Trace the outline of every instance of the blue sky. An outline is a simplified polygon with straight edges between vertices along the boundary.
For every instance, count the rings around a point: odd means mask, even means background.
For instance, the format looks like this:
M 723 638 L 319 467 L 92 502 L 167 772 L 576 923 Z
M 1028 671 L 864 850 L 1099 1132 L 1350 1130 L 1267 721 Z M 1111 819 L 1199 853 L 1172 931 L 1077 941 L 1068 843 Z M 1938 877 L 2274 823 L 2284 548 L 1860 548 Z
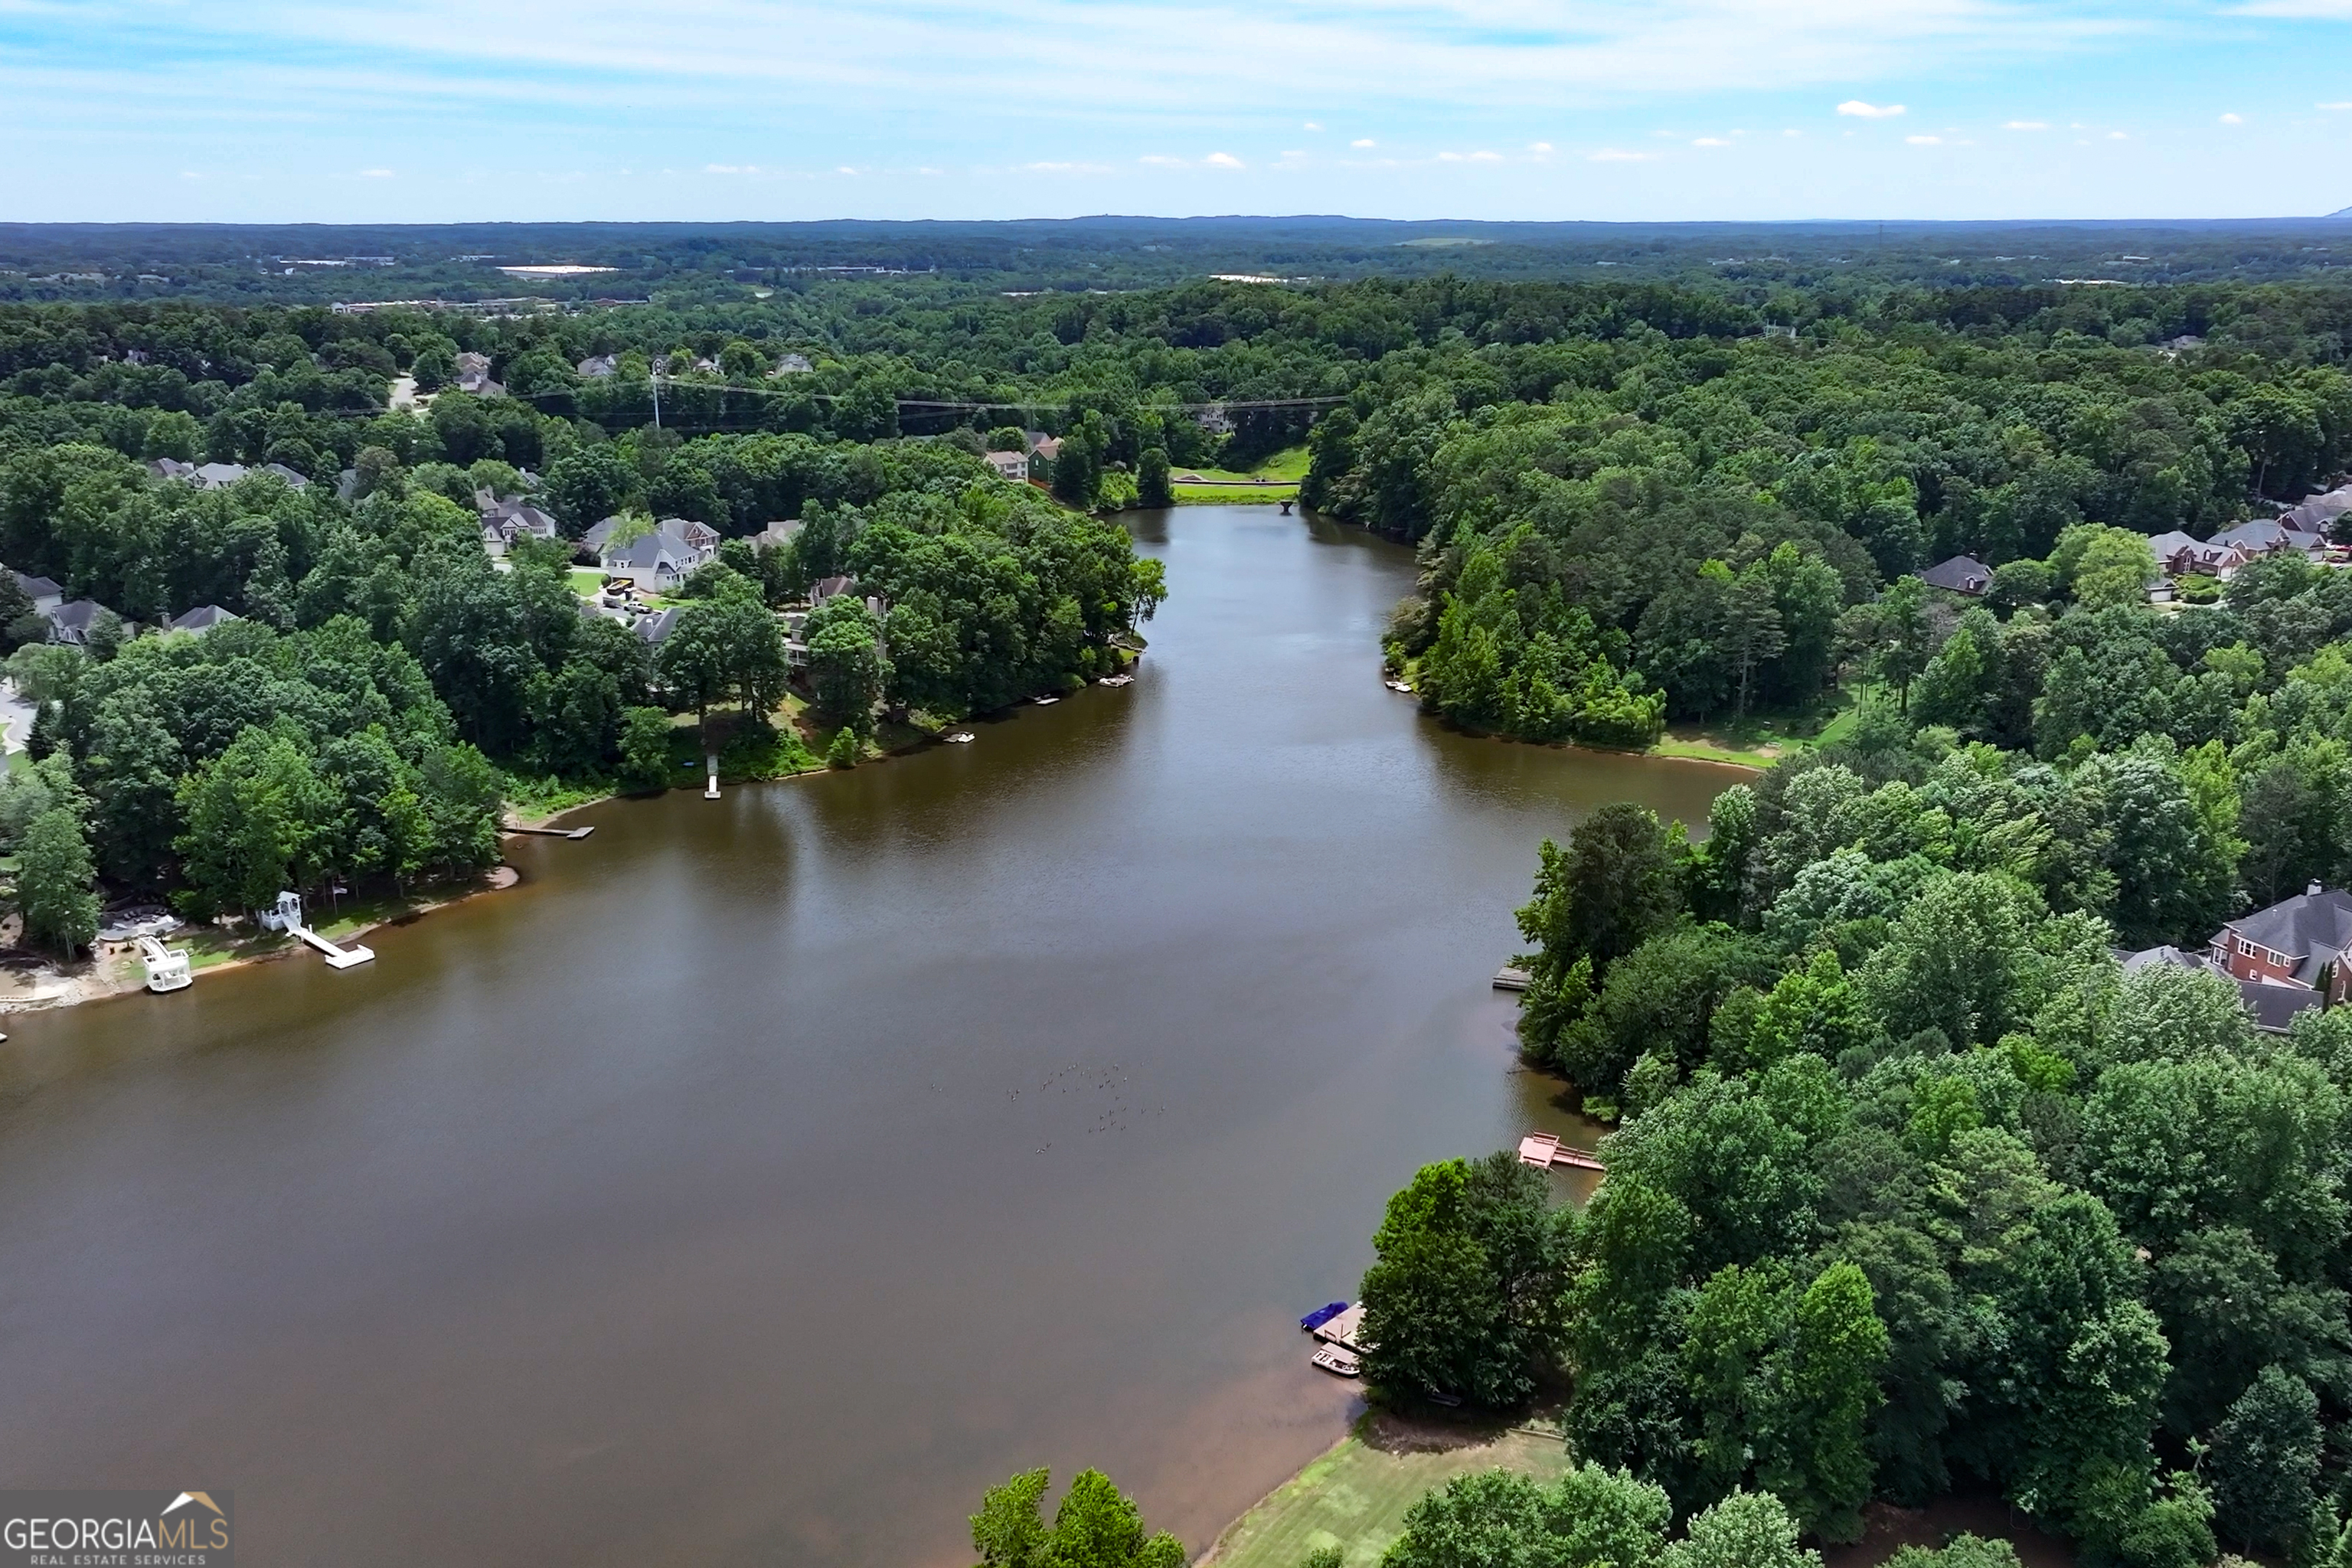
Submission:
M 2228 0 L 2215 4 L 2006 4 L 1994 0 L 0 0 L 0 216 L 17 220 L 406 221 L 602 219 L 994 218 L 1090 214 L 1332 213 L 1404 217 L 1666 219 L 2279 216 L 2352 206 L 2352 0 Z

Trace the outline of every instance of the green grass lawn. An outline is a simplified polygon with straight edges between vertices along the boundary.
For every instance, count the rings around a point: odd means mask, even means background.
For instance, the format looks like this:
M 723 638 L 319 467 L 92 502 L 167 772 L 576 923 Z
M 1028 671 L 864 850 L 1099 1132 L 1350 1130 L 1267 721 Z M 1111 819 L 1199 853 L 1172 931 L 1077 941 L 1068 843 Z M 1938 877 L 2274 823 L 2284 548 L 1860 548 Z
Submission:
M 1189 468 L 1179 465 L 1171 468 L 1171 476 L 1197 475 L 1201 479 L 1231 481 L 1261 479 L 1297 481 L 1304 478 L 1309 465 L 1308 448 L 1302 444 L 1275 454 L 1251 469 L 1240 470 L 1209 468 Z
M 1672 724 L 1654 749 L 1654 754 L 1722 762 L 1765 769 L 1786 754 L 1837 743 L 1858 721 L 1860 699 L 1868 687 L 1837 690 L 1828 706 L 1807 716 L 1753 717 L 1738 722 L 1728 721 Z
M 576 595 L 583 598 L 593 597 L 601 591 L 604 574 L 600 571 L 587 568 L 572 568 L 569 574 L 570 584 Z
M 1417 1500 L 1458 1475 L 1503 1467 L 1548 1481 L 1565 1472 L 1571 1462 L 1563 1441 L 1507 1431 L 1495 1440 L 1433 1452 L 1387 1452 L 1352 1435 L 1260 1502 L 1225 1532 L 1208 1560 L 1217 1568 L 1297 1568 L 1310 1551 L 1339 1546 L 1347 1568 L 1371 1568 L 1401 1531 L 1403 1516 Z

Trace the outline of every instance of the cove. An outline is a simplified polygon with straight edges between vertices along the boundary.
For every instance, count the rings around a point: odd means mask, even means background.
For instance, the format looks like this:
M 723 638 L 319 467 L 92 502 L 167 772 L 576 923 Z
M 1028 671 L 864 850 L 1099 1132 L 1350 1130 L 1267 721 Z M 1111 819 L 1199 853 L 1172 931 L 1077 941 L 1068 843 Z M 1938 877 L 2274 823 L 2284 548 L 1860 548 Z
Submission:
M 1379 630 L 1412 574 L 1409 550 L 1268 508 L 1194 507 L 1135 521 L 1171 587 L 1135 684 L 971 725 L 979 740 L 828 776 L 592 807 L 593 839 L 511 841 L 522 886 L 371 935 L 378 962 L 341 974 L 297 960 L 12 1022 L 0 1124 L 0 1471 L 15 1485 L 231 1489 L 254 1561 L 964 1564 L 980 1492 L 1021 1468 L 1100 1466 L 1193 1549 L 1341 1432 L 1354 1391 L 1308 1368 L 1298 1313 L 1354 1290 L 1384 1198 L 1426 1160 L 1489 1152 L 1538 1127 L 1590 1137 L 1511 1057 L 1509 999 L 1490 991 L 1539 842 L 1605 801 L 1632 797 L 1696 826 L 1737 771 L 1683 762 L 1497 744 L 1444 731 L 1378 681 Z

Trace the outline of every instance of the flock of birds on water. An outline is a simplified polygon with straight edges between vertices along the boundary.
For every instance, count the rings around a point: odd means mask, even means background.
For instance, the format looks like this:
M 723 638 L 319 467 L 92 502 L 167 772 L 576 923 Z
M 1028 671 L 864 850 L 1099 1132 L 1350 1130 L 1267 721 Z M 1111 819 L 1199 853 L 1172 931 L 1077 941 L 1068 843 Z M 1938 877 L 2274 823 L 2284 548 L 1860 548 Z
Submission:
M 1113 1062 L 1098 1082 L 1065 1083 L 1061 1080 L 1084 1072 L 1089 1079 L 1097 1069 L 1087 1068 L 1076 1059 L 1048 1076 L 1036 1087 L 1039 1094 L 1060 1085 L 1060 1092 L 1066 1095 L 1074 1089 L 1114 1092 L 1112 1107 L 1099 1114 L 1093 1124 L 1085 1130 L 1087 1133 L 1128 1131 L 1135 1124 L 1129 1118 L 1165 1116 L 1165 1105 L 1147 1109 L 1128 1107 L 1119 1086 L 1130 1082 L 1130 1077 L 1120 1069 L 1120 1065 Z M 1008 1105 L 1018 1101 L 1024 1092 L 1017 1088 L 1005 1090 Z M 1050 1140 L 1034 1151 L 1039 1154 L 1046 1153 L 1053 1146 Z M 946 1092 L 935 1078 L 930 1086 L 935 1092 Z

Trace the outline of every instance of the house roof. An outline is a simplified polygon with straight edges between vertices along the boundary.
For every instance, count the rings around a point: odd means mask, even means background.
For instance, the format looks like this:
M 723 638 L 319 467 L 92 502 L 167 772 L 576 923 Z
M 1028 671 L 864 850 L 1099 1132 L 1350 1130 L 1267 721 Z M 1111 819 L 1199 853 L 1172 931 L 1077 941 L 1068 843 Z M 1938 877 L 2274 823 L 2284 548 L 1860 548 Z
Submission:
M 2242 523 L 2215 534 L 2210 542 L 2221 545 L 2235 545 L 2252 550 L 2268 550 L 2281 545 L 2307 552 L 2320 550 L 2326 542 L 2319 533 L 2277 521 L 2259 520 Z
M 171 619 L 166 625 L 166 629 L 172 631 L 202 632 L 225 622 L 238 620 L 240 617 L 217 605 L 208 605 L 196 607 Z
M 638 637 L 648 645 L 658 646 L 669 636 L 680 613 L 677 607 L 669 607 L 639 617 L 632 628 Z
M 186 461 L 167 458 L 151 459 L 146 465 L 150 472 L 159 479 L 176 479 L 187 477 L 194 472 L 194 464 Z
M 45 597 L 62 597 L 62 588 L 59 584 L 45 576 L 30 576 L 17 572 L 15 575 L 17 585 L 27 596 L 37 600 Z
M 308 477 L 289 466 L 279 463 L 267 463 L 256 471 L 276 475 L 294 489 L 305 489 L 310 481 Z
M 674 570 L 684 571 L 692 563 L 690 553 L 677 539 L 657 531 L 642 536 L 619 548 L 604 551 L 602 558 L 606 571 L 615 568 L 659 570 L 666 564 Z
M 195 468 L 189 476 L 203 488 L 213 489 L 233 484 L 246 477 L 249 470 L 241 464 L 208 462 Z
M 817 581 L 811 587 L 810 595 L 812 603 L 852 591 L 856 585 L 855 579 L 845 575 L 837 575 Z
M 2227 923 L 2223 928 L 2263 947 L 2301 961 L 2329 959 L 2352 943 L 2352 894 L 2336 889 L 2300 894 Z M 2316 968 L 2316 963 L 2298 963 L 2298 979 L 2303 967 Z
M 1981 594 L 1990 582 L 1991 570 L 1972 557 L 1962 554 L 1921 570 L 1917 574 L 1928 585 L 1966 594 Z

